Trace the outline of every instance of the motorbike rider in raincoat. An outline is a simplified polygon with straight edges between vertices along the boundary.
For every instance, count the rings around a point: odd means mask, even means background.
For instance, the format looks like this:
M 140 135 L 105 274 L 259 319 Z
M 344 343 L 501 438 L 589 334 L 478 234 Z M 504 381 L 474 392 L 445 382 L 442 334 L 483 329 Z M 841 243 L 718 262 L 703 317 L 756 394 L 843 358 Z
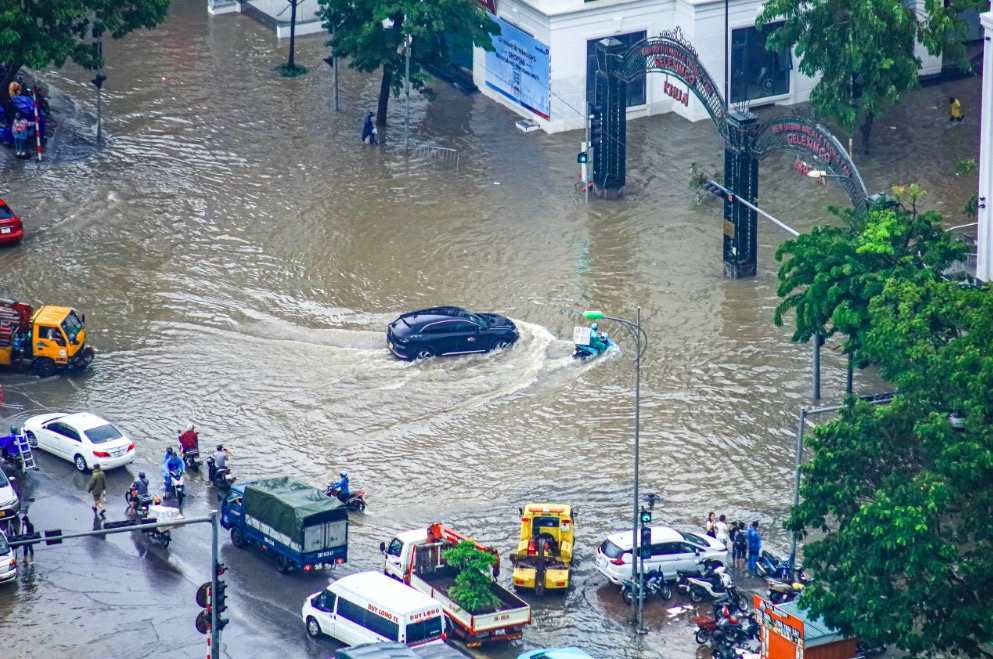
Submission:
M 165 491 L 168 492 L 170 484 L 170 472 L 174 471 L 181 473 L 185 472 L 185 462 L 177 453 L 173 451 L 172 447 L 167 447 L 166 453 L 163 459 L 162 470 Z

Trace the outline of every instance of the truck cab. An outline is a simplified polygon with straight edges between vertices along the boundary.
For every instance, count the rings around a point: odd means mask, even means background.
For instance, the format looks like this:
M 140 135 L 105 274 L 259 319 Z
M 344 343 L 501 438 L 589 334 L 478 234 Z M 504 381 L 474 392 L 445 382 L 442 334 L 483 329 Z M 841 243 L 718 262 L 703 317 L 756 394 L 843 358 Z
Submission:
M 516 589 L 534 589 L 537 595 L 547 590 L 562 590 L 568 587 L 574 543 L 574 516 L 571 506 L 562 504 L 531 503 L 519 510 L 521 522 L 519 545 L 510 559 L 514 566 L 513 582 Z
M 85 369 L 95 357 L 95 350 L 86 344 L 85 316 L 70 307 L 45 305 L 35 310 L 29 305 L 14 300 L 0 299 L 0 365 L 30 366 L 39 377 L 47 377 L 62 371 L 79 371 Z

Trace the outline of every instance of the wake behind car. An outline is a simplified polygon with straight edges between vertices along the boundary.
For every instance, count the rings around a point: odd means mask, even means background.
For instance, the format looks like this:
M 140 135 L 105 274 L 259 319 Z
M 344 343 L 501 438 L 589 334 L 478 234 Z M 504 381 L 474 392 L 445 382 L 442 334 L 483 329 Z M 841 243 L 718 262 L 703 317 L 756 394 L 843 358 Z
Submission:
M 24 229 L 21 221 L 17 216 L 1 198 L 0 201 L 0 244 L 12 243 L 20 241 L 24 236 Z
M 77 470 L 83 472 L 93 468 L 94 463 L 106 470 L 122 466 L 135 461 L 135 444 L 110 422 L 92 413 L 85 412 L 71 414 L 63 413 L 53 413 L 35 416 L 25 421 L 23 428 L 30 442 L 38 448 L 74 463 Z
M 459 307 L 441 306 L 403 314 L 387 327 L 387 346 L 395 356 L 406 360 L 423 359 L 435 356 L 483 353 L 512 346 L 519 338 L 518 328 L 509 318 L 493 313 L 473 313 Z
M 677 578 L 676 571 L 692 571 L 697 569 L 696 561 L 707 559 L 715 559 L 723 564 L 727 564 L 727 548 L 721 543 L 707 535 L 688 532 L 681 532 L 669 527 L 651 527 L 651 557 L 644 560 L 645 573 L 661 569 L 666 580 L 671 581 Z M 614 584 L 619 585 L 632 577 L 632 531 L 628 530 L 610 535 L 596 551 L 596 568 Z

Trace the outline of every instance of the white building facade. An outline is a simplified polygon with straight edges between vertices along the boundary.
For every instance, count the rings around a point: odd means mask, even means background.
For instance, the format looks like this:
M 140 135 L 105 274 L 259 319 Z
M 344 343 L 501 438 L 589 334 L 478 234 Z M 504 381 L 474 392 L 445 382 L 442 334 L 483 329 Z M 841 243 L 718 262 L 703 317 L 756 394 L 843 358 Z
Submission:
M 981 118 L 979 176 L 979 203 L 977 241 L 977 277 L 985 282 L 993 281 L 993 10 L 980 16 L 984 32 L 984 56 Z
M 807 101 L 816 81 L 799 73 L 793 53 L 768 52 L 764 44 L 771 27 L 758 31 L 754 25 L 764 2 L 757 0 L 688 0 L 488 0 L 484 3 L 501 25 L 504 33 L 495 42 L 497 53 L 488 53 L 476 47 L 473 54 L 473 81 L 483 93 L 537 123 L 546 133 L 584 128 L 587 98 L 593 103 L 594 45 L 597 40 L 612 36 L 629 46 L 647 37 L 679 28 L 684 38 L 694 46 L 703 64 L 723 93 L 725 78 L 725 44 L 729 57 L 731 104 L 763 105 L 771 103 L 789 105 Z M 628 119 L 674 111 L 692 121 L 709 118 L 702 104 L 681 84 L 661 73 L 645 75 L 628 84 Z M 922 76 L 941 71 L 941 58 L 931 57 L 918 45 Z

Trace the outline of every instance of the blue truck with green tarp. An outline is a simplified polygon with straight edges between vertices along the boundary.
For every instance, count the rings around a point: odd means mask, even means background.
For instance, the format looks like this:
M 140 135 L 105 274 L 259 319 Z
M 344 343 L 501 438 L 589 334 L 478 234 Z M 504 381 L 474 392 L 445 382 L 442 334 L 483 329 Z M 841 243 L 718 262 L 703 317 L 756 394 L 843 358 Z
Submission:
M 310 571 L 338 565 L 347 561 L 348 518 L 346 507 L 334 497 L 327 497 L 321 489 L 294 481 L 286 477 L 254 481 L 233 487 L 227 494 L 221 506 L 221 525 L 230 531 L 231 543 L 238 548 L 253 545 L 273 556 L 278 571 L 285 574 L 295 570 Z

